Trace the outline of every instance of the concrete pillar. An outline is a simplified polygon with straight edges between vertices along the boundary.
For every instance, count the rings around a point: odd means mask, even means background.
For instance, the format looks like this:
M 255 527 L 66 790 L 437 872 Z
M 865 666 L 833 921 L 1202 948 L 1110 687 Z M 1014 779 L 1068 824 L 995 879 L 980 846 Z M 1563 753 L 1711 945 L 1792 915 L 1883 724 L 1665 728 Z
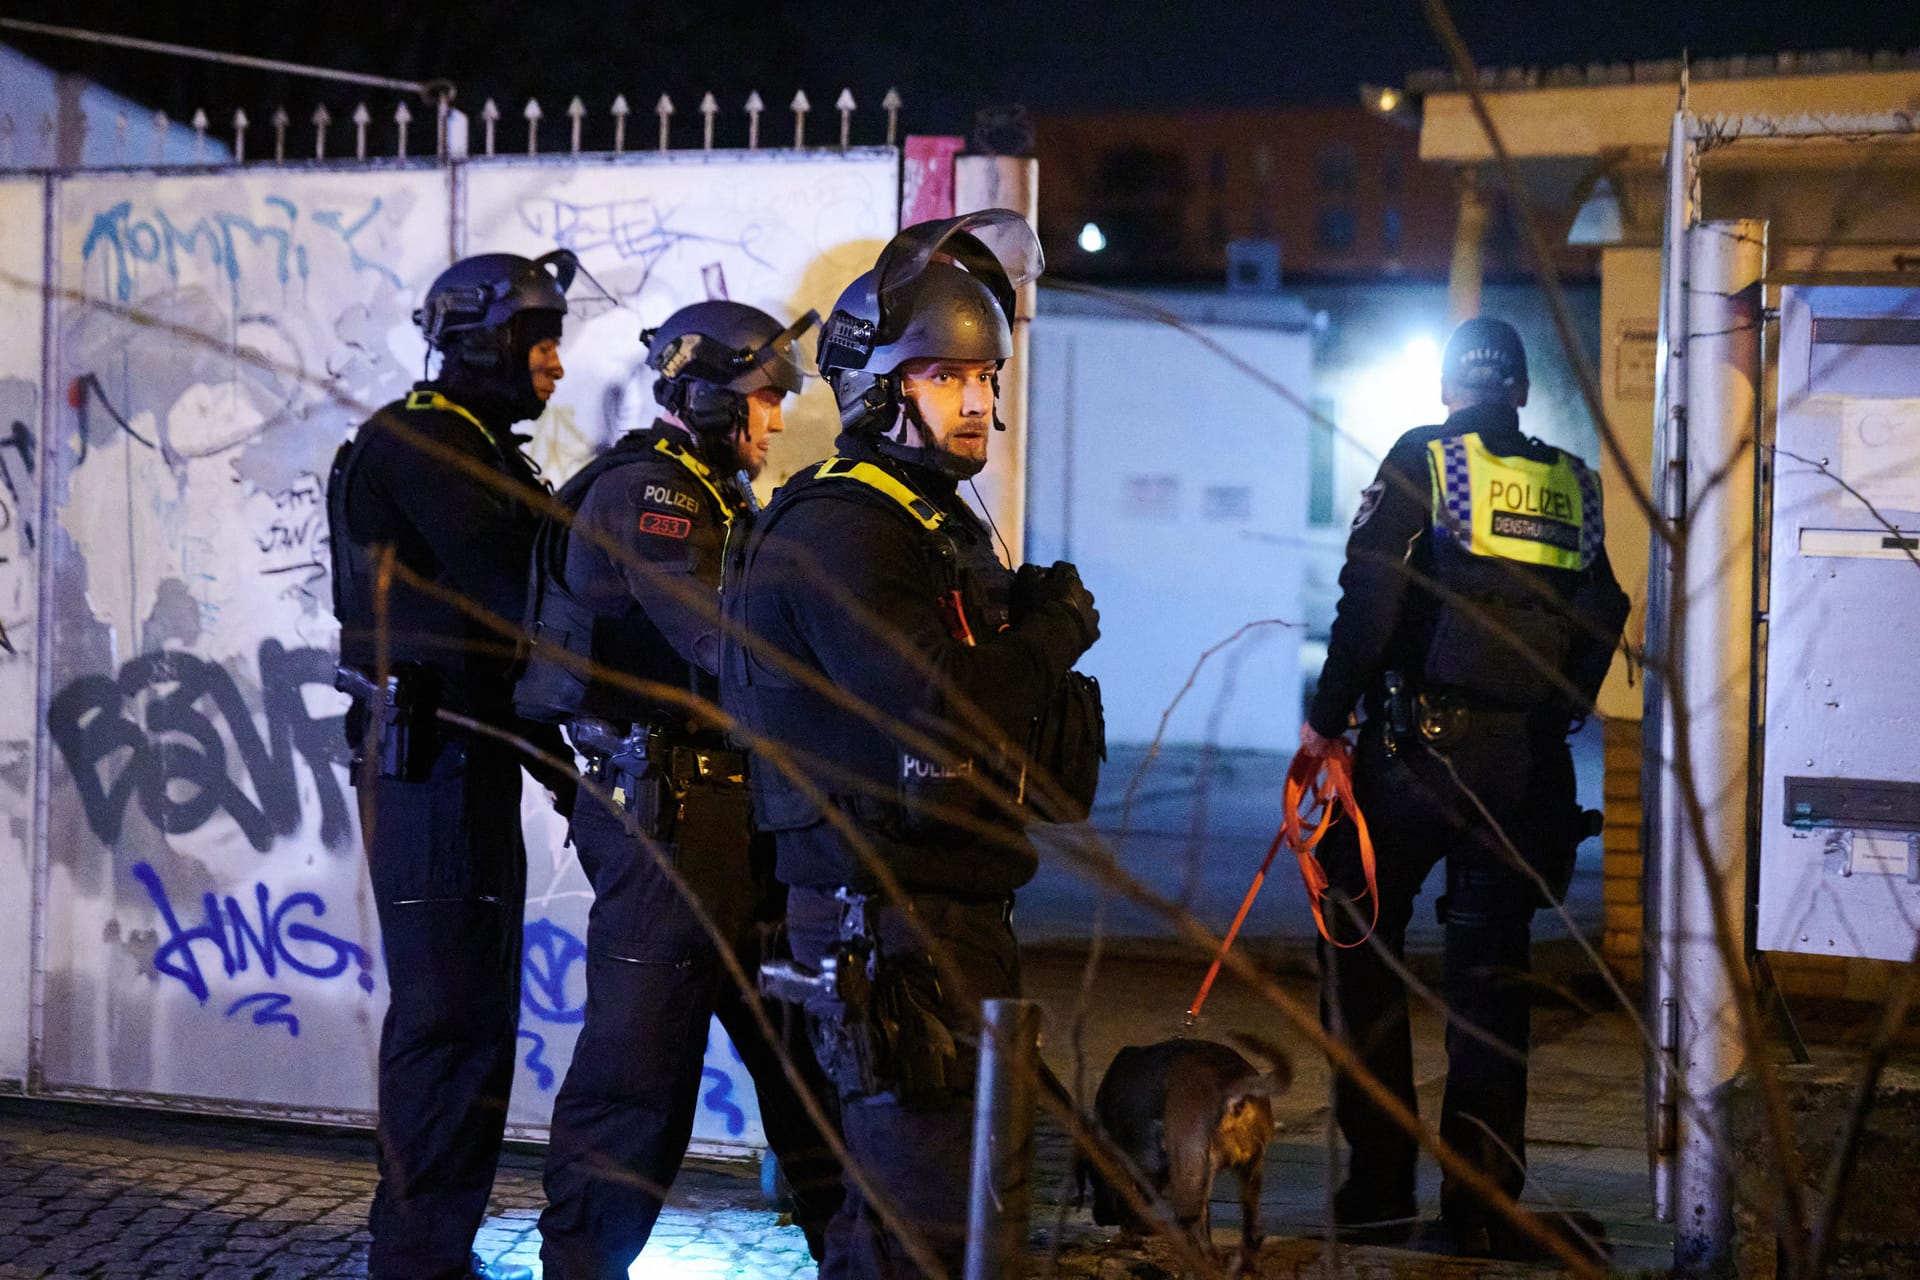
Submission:
M 983 501 L 1010 550 L 1016 567 L 1024 558 L 1024 520 L 1026 497 L 1026 452 L 1029 326 L 1034 312 L 1036 289 L 1032 284 L 1020 290 L 1014 333 L 1014 354 L 1001 373 L 999 414 L 1007 429 L 992 439 L 988 467 L 975 481 Z M 954 212 L 965 213 L 996 207 L 1017 210 L 1037 229 L 1038 165 L 1032 157 L 958 156 L 954 163 Z
M 1470 165 L 1463 165 L 1455 171 L 1458 205 L 1455 237 L 1449 277 L 1449 312 L 1451 323 L 1456 324 L 1480 314 L 1484 272 L 1483 253 L 1489 210 L 1479 185 L 1478 171 Z
M 1684 745 L 1704 816 L 1701 833 L 1682 821 L 1672 852 L 1675 915 L 1671 951 L 1677 1006 L 1677 1065 L 1680 1087 L 1674 1245 L 1676 1275 L 1703 1276 L 1723 1274 L 1732 1260 L 1734 1167 L 1728 1129 L 1729 1087 L 1747 1060 L 1735 994 L 1745 968 L 1748 859 L 1748 782 L 1754 617 L 1754 442 L 1759 422 L 1761 302 L 1767 224 L 1752 220 L 1704 223 L 1688 231 L 1686 428 L 1682 562 L 1671 607 L 1683 609 L 1677 698 L 1688 709 Z M 1682 779 L 1669 774 L 1664 786 L 1677 793 Z

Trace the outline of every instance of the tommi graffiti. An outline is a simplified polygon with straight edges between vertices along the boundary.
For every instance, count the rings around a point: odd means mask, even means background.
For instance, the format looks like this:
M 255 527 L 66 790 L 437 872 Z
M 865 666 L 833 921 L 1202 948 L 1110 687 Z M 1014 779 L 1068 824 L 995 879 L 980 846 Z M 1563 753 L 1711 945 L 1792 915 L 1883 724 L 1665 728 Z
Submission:
M 91 261 L 97 251 L 107 255 L 114 299 L 129 302 L 134 292 L 133 270 L 138 263 L 161 265 L 173 282 L 180 280 L 181 260 L 204 254 L 236 289 L 249 263 L 255 259 L 282 285 L 294 277 L 308 278 L 309 258 L 298 206 L 282 196 L 269 196 L 262 201 L 272 212 L 251 216 L 239 212 L 191 213 L 179 215 L 184 226 L 177 225 L 165 210 L 156 209 L 136 217 L 131 201 L 120 201 L 96 215 L 82 246 L 82 259 Z M 347 246 L 353 269 L 372 271 L 398 290 L 403 282 L 390 268 L 362 256 L 353 240 L 381 210 L 382 200 L 374 196 L 365 211 L 351 214 L 337 209 L 315 209 L 305 225 L 322 228 Z
M 319 648 L 288 649 L 268 638 L 257 649 L 266 725 L 264 738 L 232 677 L 223 666 L 174 649 L 147 653 L 125 664 L 116 677 L 89 675 L 76 679 L 51 700 L 47 715 L 49 733 L 69 767 L 93 832 L 109 845 L 119 838 L 128 800 L 137 798 L 143 813 L 161 831 L 173 834 L 195 831 L 219 811 L 228 814 L 258 851 L 268 851 L 276 838 L 296 833 L 301 820 L 294 756 L 303 759 L 313 779 L 320 808 L 320 839 L 331 848 L 345 847 L 352 829 L 334 759 L 344 751 L 341 717 L 312 717 L 301 692 L 307 685 L 333 686 L 334 655 Z M 251 796 L 229 772 L 227 739 L 232 741 L 254 792 Z

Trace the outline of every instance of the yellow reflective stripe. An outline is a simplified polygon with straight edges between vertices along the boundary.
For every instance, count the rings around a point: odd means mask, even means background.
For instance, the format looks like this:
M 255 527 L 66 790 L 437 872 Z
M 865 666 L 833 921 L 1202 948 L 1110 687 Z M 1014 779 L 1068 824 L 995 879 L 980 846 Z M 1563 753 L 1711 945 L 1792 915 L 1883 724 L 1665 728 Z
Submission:
M 872 464 L 843 458 L 832 458 L 818 465 L 815 472 L 817 478 L 844 478 L 864 484 L 888 497 L 901 506 L 929 531 L 937 531 L 945 522 L 946 516 L 930 503 L 883 469 Z
M 1585 536 L 1587 521 L 1600 519 L 1599 511 L 1589 511 L 1579 470 L 1564 453 L 1551 462 L 1494 454 L 1477 433 L 1429 444 L 1429 460 L 1434 489 L 1434 519 L 1437 530 L 1473 554 L 1574 571 L 1587 567 L 1589 538 Z
M 693 454 L 675 442 L 663 437 L 656 442 L 656 451 L 676 460 L 683 465 L 714 498 L 722 514 L 723 524 L 730 527 L 733 517 L 733 512 L 730 505 L 710 480 L 711 469 Z
M 487 426 L 471 411 L 436 392 L 417 390 L 409 393 L 404 406 L 410 410 L 439 410 L 453 413 L 472 423 L 497 450 L 500 446 L 497 439 Z

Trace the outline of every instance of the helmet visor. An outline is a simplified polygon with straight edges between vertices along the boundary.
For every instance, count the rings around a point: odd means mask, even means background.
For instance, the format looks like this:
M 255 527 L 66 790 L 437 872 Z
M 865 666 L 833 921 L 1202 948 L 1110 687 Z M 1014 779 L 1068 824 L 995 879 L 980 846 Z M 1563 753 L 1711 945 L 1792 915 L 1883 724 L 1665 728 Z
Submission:
M 564 298 L 568 314 L 576 321 L 589 321 L 621 307 L 622 303 L 587 270 L 573 251 L 562 248 L 548 252 L 532 262 L 534 271 L 549 276 Z
M 810 310 L 760 346 L 741 353 L 747 369 L 729 384 L 732 389 L 748 394 L 765 387 L 773 387 L 789 394 L 799 393 L 807 376 L 818 376 L 800 339 L 819 322 L 818 311 Z
M 1015 316 L 1017 290 L 1037 279 L 1044 270 L 1044 258 L 1039 240 L 1023 215 L 1011 209 L 989 209 L 942 220 L 916 224 L 900 231 L 882 253 L 874 271 L 881 313 L 881 332 L 889 332 L 890 303 L 901 296 L 933 260 L 948 261 L 981 278 L 993 292 L 1010 324 Z

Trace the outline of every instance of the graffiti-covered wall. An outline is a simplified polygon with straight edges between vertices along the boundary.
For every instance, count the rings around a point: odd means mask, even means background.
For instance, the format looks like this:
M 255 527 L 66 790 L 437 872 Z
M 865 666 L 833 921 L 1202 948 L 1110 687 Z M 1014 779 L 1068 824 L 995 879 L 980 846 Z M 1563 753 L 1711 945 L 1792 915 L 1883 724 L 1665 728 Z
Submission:
M 26 1079 L 30 1030 L 30 963 L 34 899 L 32 891 L 35 843 L 36 671 L 40 648 L 38 592 L 42 531 L 39 491 L 43 341 L 41 316 L 44 278 L 44 183 L 37 181 L 0 181 L 0 1082 Z
M 14 300 L 0 323 L 34 341 L 0 345 L 0 501 L 0 614 L 21 657 L 0 651 L 0 706 L 35 708 L 42 734 L 0 733 L 0 1072 L 50 1094 L 123 1097 L 214 1109 L 363 1120 L 370 1114 L 385 977 L 345 765 L 327 554 L 323 480 L 333 452 L 362 418 L 420 376 L 425 354 L 409 313 L 452 252 L 575 250 L 613 299 L 576 315 L 562 347 L 568 374 L 530 449 L 556 482 L 651 409 L 637 334 L 682 304 L 720 293 L 783 314 L 825 308 L 896 227 L 897 156 L 873 151 L 578 160 L 88 176 L 0 187 L 0 251 Z M 584 1010 L 586 885 L 541 788 L 527 788 L 530 871 L 520 1060 L 512 1120 L 527 1131 L 542 1127 Z M 749 1084 L 716 1030 L 697 1136 L 711 1144 L 756 1144 L 760 1136 Z M 770 466 L 771 480 L 829 451 L 831 400 L 810 388 Z M 46 527 L 23 543 L 35 482 L 45 488 Z M 35 613 L 34 556 L 45 566 L 44 617 Z M 38 354 L 43 269 L 50 357 Z M 35 767 L 45 802 L 35 834 Z M 23 946 L 35 909 L 39 949 Z

